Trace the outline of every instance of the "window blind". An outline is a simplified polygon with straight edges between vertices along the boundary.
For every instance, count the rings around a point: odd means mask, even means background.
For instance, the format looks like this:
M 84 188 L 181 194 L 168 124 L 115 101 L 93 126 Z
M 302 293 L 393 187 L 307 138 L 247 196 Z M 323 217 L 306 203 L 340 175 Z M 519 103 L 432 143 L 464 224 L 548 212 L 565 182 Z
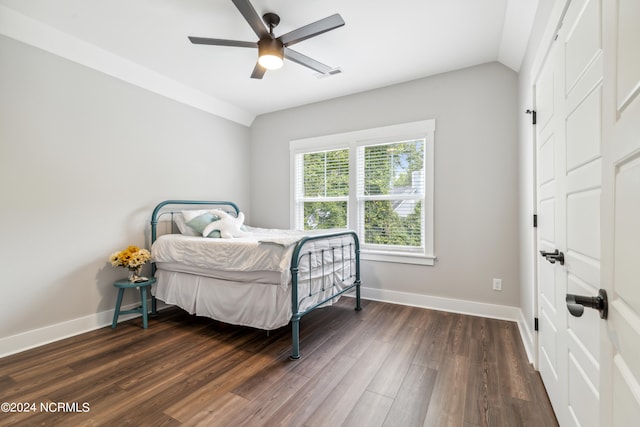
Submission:
M 412 248 L 421 248 L 424 244 L 423 239 L 424 215 L 422 215 L 422 206 L 425 195 L 424 162 L 424 139 L 383 144 L 359 146 L 358 151 L 358 194 L 360 202 L 360 218 L 359 225 L 365 244 L 378 245 L 388 245 Z
M 298 208 L 297 228 L 312 229 L 347 228 L 348 219 L 349 171 L 349 149 L 342 149 L 318 152 L 299 154 L 296 160 L 296 197 Z

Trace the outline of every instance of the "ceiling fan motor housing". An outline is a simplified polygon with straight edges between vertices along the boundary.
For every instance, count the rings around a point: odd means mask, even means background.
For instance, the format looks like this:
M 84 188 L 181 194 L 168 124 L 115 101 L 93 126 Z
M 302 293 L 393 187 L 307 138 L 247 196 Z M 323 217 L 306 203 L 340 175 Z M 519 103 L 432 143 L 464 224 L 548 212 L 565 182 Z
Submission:
M 274 53 L 278 54 L 282 57 L 284 47 L 282 42 L 277 39 L 266 38 L 258 41 L 259 56 L 262 56 L 264 54 Z
M 268 69 L 274 69 L 282 66 L 282 60 L 284 56 L 284 47 L 282 42 L 279 39 L 265 38 L 258 41 L 259 61 L 262 66 Z M 272 66 L 269 62 L 263 63 L 264 60 L 268 61 L 272 60 Z

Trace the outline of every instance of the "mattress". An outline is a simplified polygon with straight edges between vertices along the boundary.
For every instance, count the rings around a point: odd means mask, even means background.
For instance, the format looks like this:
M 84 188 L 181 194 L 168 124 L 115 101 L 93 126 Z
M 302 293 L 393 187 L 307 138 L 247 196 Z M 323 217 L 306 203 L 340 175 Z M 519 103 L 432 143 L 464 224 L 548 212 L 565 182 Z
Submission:
M 289 281 L 289 271 L 291 255 L 296 242 L 309 233 L 297 231 L 248 228 L 250 235 L 246 237 L 228 239 L 216 238 L 207 238 L 177 234 L 164 235 L 159 237 L 153 245 L 151 250 L 154 261 L 158 263 L 171 263 L 191 267 L 216 271 L 235 272 L 273 272 L 280 273 L 278 283 L 285 284 Z

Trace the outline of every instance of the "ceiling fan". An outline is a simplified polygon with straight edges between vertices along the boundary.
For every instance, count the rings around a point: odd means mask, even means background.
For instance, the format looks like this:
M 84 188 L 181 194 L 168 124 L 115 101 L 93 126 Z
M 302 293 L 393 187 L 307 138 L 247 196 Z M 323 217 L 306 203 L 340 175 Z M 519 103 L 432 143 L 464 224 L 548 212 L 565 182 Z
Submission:
M 274 13 L 263 14 L 262 21 L 249 0 L 232 0 L 235 5 L 253 30 L 260 39 L 256 42 L 251 42 L 198 37 L 188 37 L 193 44 L 201 44 L 237 47 L 258 48 L 258 59 L 250 78 L 262 79 L 267 69 L 276 69 L 281 67 L 285 58 L 323 74 L 328 74 L 334 69 L 292 49 L 289 46 L 345 25 L 344 21 L 339 14 L 335 14 L 287 33 L 278 37 L 274 36 L 273 29 L 280 23 L 280 17 Z

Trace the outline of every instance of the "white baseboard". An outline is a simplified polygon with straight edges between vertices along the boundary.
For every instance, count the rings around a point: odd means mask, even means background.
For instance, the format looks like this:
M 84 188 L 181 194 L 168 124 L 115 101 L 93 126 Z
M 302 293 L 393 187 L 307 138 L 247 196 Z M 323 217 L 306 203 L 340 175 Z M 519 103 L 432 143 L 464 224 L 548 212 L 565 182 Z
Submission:
M 517 307 L 499 305 L 440 297 L 361 287 L 361 295 L 363 299 L 418 307 L 516 322 L 529 360 L 533 363 L 533 349 L 534 345 L 533 336 L 524 318 L 522 311 Z M 0 339 L 0 357 L 3 357 L 110 325 L 113 319 L 114 309 L 29 331 Z M 119 323 L 141 315 L 135 314 L 119 316 Z M 122 311 L 134 308 L 140 303 L 135 303 L 122 307 Z M 158 300 L 158 310 L 168 306 Z
M 0 339 L 0 357 L 4 357 L 53 342 L 111 325 L 115 309 L 113 309 L 71 320 L 6 337 Z M 140 314 L 133 313 L 119 316 L 118 323 L 140 316 Z M 138 302 L 121 307 L 121 311 L 137 308 L 141 304 Z M 158 301 L 157 309 L 164 308 L 166 305 Z M 149 301 L 149 310 L 151 306 Z
M 506 306 L 463 300 L 418 294 L 376 289 L 371 288 L 361 287 L 361 297 L 365 299 L 411 306 L 477 316 L 504 320 L 517 321 L 519 318 L 520 309 L 516 307 Z
M 537 368 L 535 358 L 535 348 L 536 344 L 534 341 L 534 335 L 528 325 L 521 310 L 520 309 L 519 318 L 517 322 L 522 340 L 529 361 L 537 371 Z
M 526 351 L 529 361 L 533 364 L 533 337 L 528 327 L 520 308 L 516 307 L 499 305 L 425 295 L 361 287 L 361 297 L 365 299 L 443 311 L 503 320 L 513 321 L 517 323 L 520 335 Z

